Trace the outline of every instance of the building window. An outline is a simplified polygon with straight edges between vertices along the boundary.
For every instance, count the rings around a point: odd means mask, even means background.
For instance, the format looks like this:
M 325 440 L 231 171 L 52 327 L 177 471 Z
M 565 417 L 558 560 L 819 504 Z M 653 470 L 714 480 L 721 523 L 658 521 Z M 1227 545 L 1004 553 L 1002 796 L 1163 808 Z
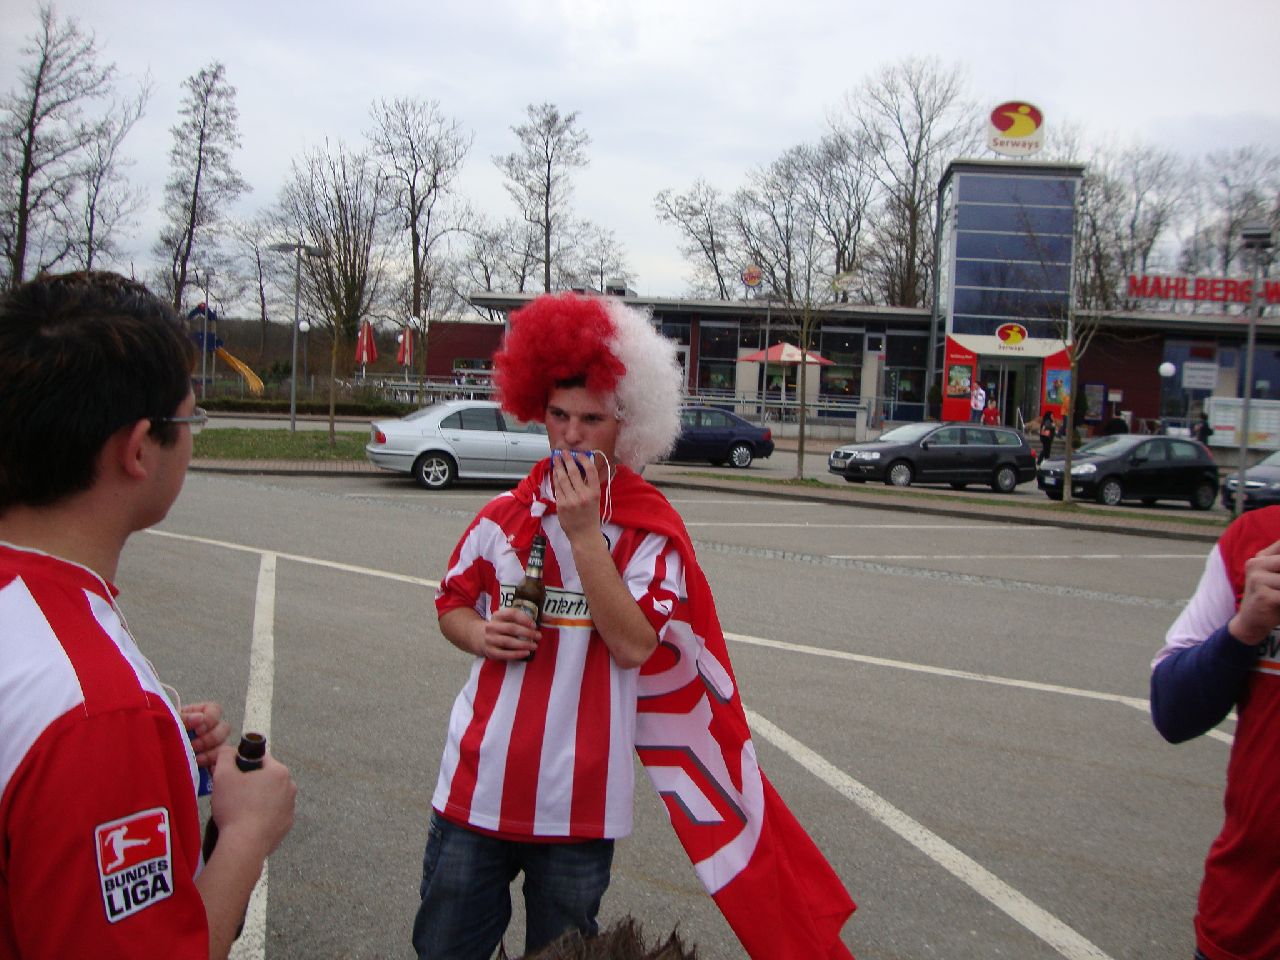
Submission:
M 661 334 L 679 345 L 690 345 L 690 321 L 663 321 L 660 326 Z
M 862 354 L 865 334 L 861 331 L 822 330 L 818 339 L 818 351 L 822 357 L 833 362 L 833 366 L 820 366 L 820 394 L 841 399 L 856 399 L 861 393 Z

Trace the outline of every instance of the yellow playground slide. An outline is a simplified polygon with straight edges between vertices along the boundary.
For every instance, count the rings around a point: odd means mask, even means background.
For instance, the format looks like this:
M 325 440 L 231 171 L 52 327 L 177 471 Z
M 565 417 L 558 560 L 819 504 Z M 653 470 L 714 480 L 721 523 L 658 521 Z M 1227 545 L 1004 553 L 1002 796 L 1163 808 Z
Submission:
M 262 380 L 248 365 L 228 352 L 223 347 L 218 347 L 215 354 L 222 359 L 240 375 L 245 380 L 252 395 L 261 397 L 264 388 Z

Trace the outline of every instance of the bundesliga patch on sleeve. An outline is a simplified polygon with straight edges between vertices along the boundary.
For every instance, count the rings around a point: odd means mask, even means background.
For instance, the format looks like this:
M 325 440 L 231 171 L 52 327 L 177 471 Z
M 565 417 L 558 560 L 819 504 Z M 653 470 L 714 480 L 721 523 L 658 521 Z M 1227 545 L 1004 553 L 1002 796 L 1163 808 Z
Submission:
M 116 923 L 170 896 L 173 891 L 173 882 L 169 818 L 167 808 L 157 807 L 100 825 L 95 830 L 97 861 L 106 914 L 109 922 Z

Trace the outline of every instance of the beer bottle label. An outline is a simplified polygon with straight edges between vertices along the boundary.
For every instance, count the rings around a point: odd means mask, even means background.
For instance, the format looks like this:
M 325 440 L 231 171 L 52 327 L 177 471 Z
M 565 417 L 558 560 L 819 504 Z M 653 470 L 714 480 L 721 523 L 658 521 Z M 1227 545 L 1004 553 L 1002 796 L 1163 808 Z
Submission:
M 526 613 L 533 621 L 537 625 L 540 621 L 541 611 L 537 605 L 530 600 L 522 598 L 514 598 L 511 603 L 510 606 Z

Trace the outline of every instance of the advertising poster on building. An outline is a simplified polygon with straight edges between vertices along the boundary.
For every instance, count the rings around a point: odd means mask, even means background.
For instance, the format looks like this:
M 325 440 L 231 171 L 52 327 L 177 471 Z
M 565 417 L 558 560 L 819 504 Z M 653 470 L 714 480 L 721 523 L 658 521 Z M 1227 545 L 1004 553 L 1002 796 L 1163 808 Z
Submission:
M 1099 383 L 1085 383 L 1083 386 L 1085 405 L 1084 419 L 1089 422 L 1097 422 L 1102 420 L 1105 409 L 1106 385 Z
M 1063 408 L 1064 412 L 1071 395 L 1071 371 L 1067 369 L 1048 369 L 1045 374 L 1045 406 Z
M 968 398 L 973 374 L 973 367 L 966 364 L 953 364 L 948 368 L 947 385 L 947 396 L 953 398 Z

